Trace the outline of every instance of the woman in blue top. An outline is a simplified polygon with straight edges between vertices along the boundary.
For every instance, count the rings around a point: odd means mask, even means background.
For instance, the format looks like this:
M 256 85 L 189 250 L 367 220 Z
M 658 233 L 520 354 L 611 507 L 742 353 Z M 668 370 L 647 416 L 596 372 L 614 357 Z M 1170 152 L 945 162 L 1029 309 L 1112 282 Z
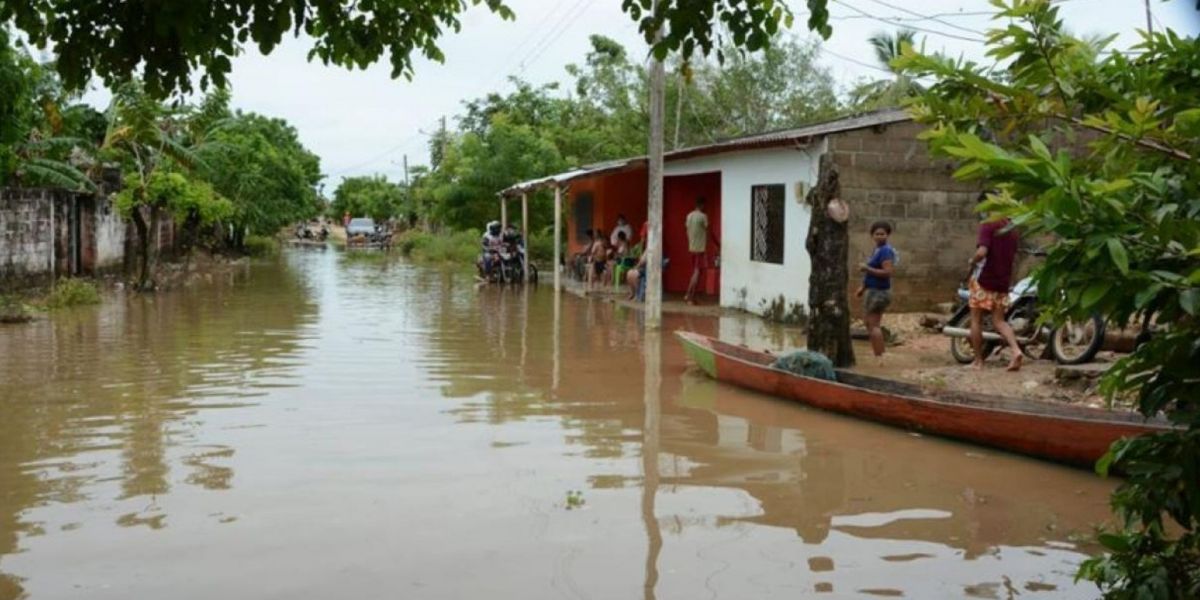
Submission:
M 859 266 L 859 271 L 865 274 L 863 282 L 855 294 L 864 298 L 864 320 L 875 357 L 880 360 L 885 350 L 885 341 L 881 326 L 882 315 L 891 302 L 891 281 L 897 256 L 895 251 L 888 243 L 892 229 L 890 224 L 884 221 L 878 221 L 871 225 L 870 232 L 875 244 L 875 249 L 869 261 Z

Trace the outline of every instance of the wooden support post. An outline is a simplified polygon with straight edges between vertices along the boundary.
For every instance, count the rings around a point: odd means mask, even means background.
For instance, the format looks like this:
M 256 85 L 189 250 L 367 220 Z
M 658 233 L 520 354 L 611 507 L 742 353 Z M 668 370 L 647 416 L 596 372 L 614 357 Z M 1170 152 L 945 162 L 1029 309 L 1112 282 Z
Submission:
M 501 221 L 501 225 L 502 231 L 506 230 L 508 225 L 507 208 L 507 197 L 503 195 L 500 196 Z
M 523 282 L 528 283 L 529 279 L 529 254 L 530 242 L 528 226 L 528 204 L 527 193 L 523 192 L 521 195 L 522 219 L 521 235 L 525 246 L 525 250 L 523 254 Z
M 664 77 L 664 67 L 662 61 L 656 58 L 652 51 L 650 67 L 649 124 L 650 135 L 648 145 L 648 236 L 646 254 L 645 329 L 656 330 L 661 327 L 662 291 L 662 225 L 663 191 Z M 661 26 L 654 36 L 656 42 L 661 40 L 663 34 Z M 655 12 L 658 5 L 657 0 L 654 4 Z
M 557 295 L 561 290 L 561 240 L 562 218 L 562 188 L 556 185 L 555 190 L 554 225 L 553 254 L 554 290 Z

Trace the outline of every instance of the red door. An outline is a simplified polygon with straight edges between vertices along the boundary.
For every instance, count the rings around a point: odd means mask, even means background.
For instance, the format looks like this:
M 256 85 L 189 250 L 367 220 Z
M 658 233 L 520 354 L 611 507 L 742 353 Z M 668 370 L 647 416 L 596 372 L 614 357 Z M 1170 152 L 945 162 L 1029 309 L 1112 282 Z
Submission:
M 720 221 L 721 211 L 721 172 L 713 172 L 693 175 L 665 177 L 664 186 L 663 229 L 664 256 L 671 260 L 664 274 L 664 289 L 670 293 L 685 293 L 692 274 L 692 269 L 686 230 L 686 217 L 695 207 L 696 197 L 706 198 L 704 210 L 708 217 L 710 234 L 719 241 L 721 229 Z M 707 249 L 707 266 L 711 269 L 718 250 L 710 239 Z M 702 279 L 697 290 L 703 291 L 706 283 Z M 719 290 L 719 278 L 715 284 Z

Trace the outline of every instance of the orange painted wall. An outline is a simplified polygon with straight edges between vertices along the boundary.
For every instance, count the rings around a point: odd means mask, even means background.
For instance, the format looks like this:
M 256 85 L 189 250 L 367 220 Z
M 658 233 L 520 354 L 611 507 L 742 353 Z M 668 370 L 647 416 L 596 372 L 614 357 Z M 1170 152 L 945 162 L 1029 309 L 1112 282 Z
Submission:
M 602 229 L 607 237 L 616 223 L 618 215 L 624 214 L 633 228 L 635 237 L 639 234 L 641 226 L 647 217 L 647 174 L 645 168 L 630 171 L 596 176 L 582 179 L 571 182 L 568 197 L 563 209 L 567 232 L 568 247 L 570 252 L 579 252 L 582 248 L 583 240 L 578 238 L 575 224 L 571 222 L 574 214 L 573 208 L 575 199 L 581 194 L 590 192 L 593 198 L 592 229 Z
M 706 212 L 709 218 L 710 229 L 719 240 L 721 228 L 721 176 L 719 172 L 667 177 L 664 181 L 664 256 L 670 259 L 670 264 L 664 274 L 664 289 L 668 292 L 685 293 L 691 274 L 690 256 L 687 246 L 685 222 L 686 216 L 694 207 L 695 197 L 702 195 L 706 197 Z M 588 193 L 592 195 L 591 229 L 601 229 L 606 236 L 610 235 L 619 215 L 624 214 L 633 228 L 635 239 L 630 243 L 637 244 L 642 225 L 647 220 L 647 173 L 644 168 L 630 171 L 596 176 L 573 181 L 563 207 L 569 254 L 582 251 L 584 242 L 577 234 L 577 225 L 573 222 L 575 201 L 580 195 Z M 719 250 L 710 242 L 708 250 L 710 267 Z

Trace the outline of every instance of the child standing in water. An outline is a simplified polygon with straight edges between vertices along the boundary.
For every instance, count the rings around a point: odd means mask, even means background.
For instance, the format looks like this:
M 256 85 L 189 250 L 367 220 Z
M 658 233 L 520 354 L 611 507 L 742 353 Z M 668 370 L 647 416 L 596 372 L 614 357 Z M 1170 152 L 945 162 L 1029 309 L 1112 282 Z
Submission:
M 881 325 L 882 316 L 891 301 L 891 281 L 896 260 L 896 252 L 888 242 L 892 229 L 890 224 L 885 221 L 879 221 L 871 224 L 870 231 L 875 249 L 870 259 L 858 268 L 864 275 L 863 283 L 856 292 L 856 296 L 863 298 L 864 318 L 873 352 L 877 361 L 881 361 L 885 350 L 885 341 Z

